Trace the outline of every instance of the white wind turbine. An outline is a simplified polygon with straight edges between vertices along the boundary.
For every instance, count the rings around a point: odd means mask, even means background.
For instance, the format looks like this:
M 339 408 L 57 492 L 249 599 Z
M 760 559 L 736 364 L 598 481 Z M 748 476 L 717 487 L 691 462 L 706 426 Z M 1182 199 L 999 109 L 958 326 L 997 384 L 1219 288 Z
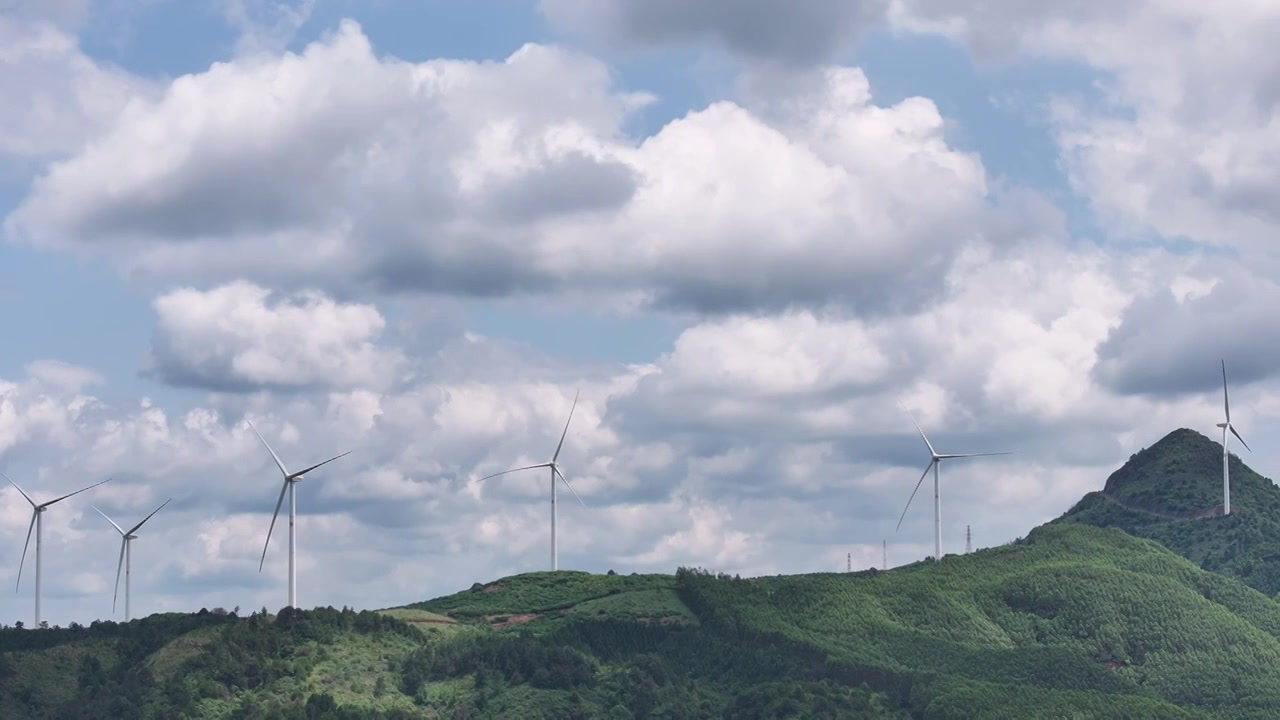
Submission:
M 110 478 L 47 502 L 38 504 L 10 478 L 0 471 L 1 475 L 20 492 L 33 508 L 33 513 L 20 563 L 15 591 L 20 587 L 21 576 L 27 550 L 30 543 L 33 528 L 36 537 L 35 606 L 34 611 L 35 627 L 39 629 L 41 620 L 42 553 L 42 516 L 49 507 L 63 500 L 109 481 Z
M 163 503 L 141 521 L 127 531 L 124 530 L 102 511 L 95 506 L 90 506 L 106 519 L 121 535 L 122 541 L 113 597 L 113 614 L 114 614 L 118 597 L 121 572 L 123 569 L 125 580 L 125 623 L 131 619 L 130 609 L 131 542 L 136 538 L 135 532 L 162 508 L 170 502 L 171 498 Z
M 481 478 L 477 482 L 506 474 L 530 469 L 547 468 L 551 469 L 551 566 L 553 571 L 558 570 L 558 560 L 556 526 L 556 505 L 557 489 L 556 478 L 558 477 L 585 508 L 585 504 L 573 489 L 561 471 L 558 460 L 579 396 L 575 392 L 575 398 L 559 442 L 550 462 L 532 465 L 508 470 Z
M 931 453 L 931 460 L 914 489 L 896 527 L 900 527 L 911 502 L 922 483 L 931 470 L 933 471 L 935 560 L 940 561 L 942 556 L 941 541 L 941 509 L 939 475 L 939 467 L 942 460 L 948 459 L 1003 455 L 1013 454 L 1008 452 L 969 453 L 965 454 L 938 454 L 908 409 L 909 416 Z
M 283 476 L 283 485 L 268 532 L 260 565 L 260 572 L 262 571 L 268 546 L 275 522 L 278 517 L 286 492 L 289 498 L 289 538 L 288 561 L 288 607 L 297 608 L 296 587 L 296 537 L 295 528 L 296 506 L 296 483 L 301 481 L 306 474 L 328 463 L 347 455 L 350 451 L 341 454 L 297 472 L 290 473 L 271 447 L 247 418 L 246 422 L 269 452 Z
M 1236 437 L 1247 450 L 1251 450 L 1231 423 L 1225 366 L 1225 360 L 1222 360 L 1222 367 L 1224 394 L 1224 401 L 1225 421 L 1216 425 L 1223 430 L 1222 446 L 1223 450 L 1223 491 L 1224 495 L 1223 510 L 1223 515 L 1229 515 L 1231 511 L 1230 498 L 1228 432 Z

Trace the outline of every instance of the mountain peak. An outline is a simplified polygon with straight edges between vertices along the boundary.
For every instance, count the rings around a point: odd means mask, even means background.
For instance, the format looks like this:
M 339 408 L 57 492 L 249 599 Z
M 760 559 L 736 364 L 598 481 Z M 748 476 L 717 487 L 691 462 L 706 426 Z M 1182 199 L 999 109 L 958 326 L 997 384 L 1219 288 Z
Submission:
M 1268 594 L 1280 593 L 1280 538 L 1280 516 L 1280 488 L 1251 469 L 1233 453 L 1230 457 L 1232 514 L 1222 517 L 1222 444 L 1194 430 L 1179 428 L 1134 455 L 1108 478 L 1102 491 L 1091 492 L 1055 522 L 1076 523 L 1116 528 L 1160 543 L 1207 569 L 1231 575 Z
M 1102 494 L 1130 509 L 1185 517 L 1222 514 L 1222 445 L 1200 433 L 1185 427 L 1171 432 L 1152 445 L 1135 454 L 1107 479 Z M 1233 453 L 1230 460 L 1233 510 L 1249 511 L 1275 506 L 1280 500 L 1272 483 L 1249 468 Z

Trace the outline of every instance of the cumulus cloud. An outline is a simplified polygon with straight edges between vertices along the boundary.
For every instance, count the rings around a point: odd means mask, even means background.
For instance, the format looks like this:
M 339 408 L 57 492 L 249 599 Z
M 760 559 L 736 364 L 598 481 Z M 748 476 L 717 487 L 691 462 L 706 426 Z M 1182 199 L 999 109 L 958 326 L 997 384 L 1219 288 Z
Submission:
M 686 44 L 709 39 L 736 54 L 750 60 L 761 60 L 788 66 L 804 65 L 832 59 L 867 29 L 881 20 L 888 5 L 888 0 L 849 2 L 842 0 L 794 0 L 783 5 L 769 0 L 704 0 L 700 2 L 683 2 L 679 0 L 539 0 L 539 8 L 556 26 L 575 32 L 584 33 L 606 43 L 632 46 Z
M 85 395 L 80 373 L 46 363 L 0 388 L 0 454 L 39 494 L 62 489 L 70 477 L 116 477 L 92 497 L 109 514 L 133 517 L 174 496 L 145 539 L 166 552 L 140 551 L 139 608 L 176 609 L 199 605 L 279 606 L 283 553 L 270 553 L 262 576 L 255 567 L 279 485 L 271 461 L 242 421 L 248 415 L 288 463 L 300 464 L 351 449 L 352 454 L 316 473 L 300 490 L 303 603 L 390 605 L 455 590 L 478 580 L 545 567 L 549 539 L 545 477 L 512 475 L 478 484 L 474 477 L 545 458 L 553 451 L 576 390 L 583 393 L 560 460 L 588 507 L 563 503 L 558 526 L 563 567 L 666 572 L 683 563 L 745 574 L 838 569 L 845 552 L 856 552 L 861 563 L 877 562 L 879 540 L 889 538 L 895 563 L 927 552 L 931 514 L 914 508 L 897 535 L 891 528 L 928 457 L 897 400 L 912 408 L 935 444 L 951 452 L 1013 450 L 1011 458 L 960 463 L 946 469 L 946 546 L 955 551 L 966 523 L 991 542 L 1009 539 L 1060 513 L 1137 449 L 1178 426 L 1212 428 L 1219 401 L 1215 393 L 1171 399 L 1114 396 L 1094 381 L 1100 350 L 1134 298 L 1147 294 L 1164 270 L 1158 261 L 1118 262 L 1101 254 L 1026 245 L 1015 254 L 966 253 L 946 280 L 943 302 L 897 323 L 807 312 L 705 319 L 694 324 L 652 364 L 602 366 L 553 357 L 522 365 L 529 348 L 465 333 L 445 343 L 409 384 L 305 393 L 220 394 L 191 406 L 111 405 Z M 67 595 L 50 601 L 53 617 L 92 617 L 95 585 L 76 573 L 111 573 L 113 558 L 82 553 L 86 537 L 111 530 L 71 502 L 57 520 L 67 531 L 50 539 L 50 586 Z M 0 559 L 9 564 L 25 530 L 17 498 L 0 494 Z M 1280 411 L 1280 394 L 1262 392 L 1241 397 L 1233 414 L 1247 428 Z M 376 596 L 358 587 L 378 577 Z M 1183 282 L 1189 298 L 1205 290 Z
M 795 432 L 831 438 L 878 431 L 888 417 L 900 416 L 898 399 L 914 407 L 926 421 L 944 416 L 969 424 L 954 411 L 1031 419 L 1038 423 L 1081 422 L 1101 396 L 1090 377 L 1099 349 L 1133 298 L 1150 288 L 1165 266 L 1154 257 L 1112 258 L 1099 250 L 1071 250 L 1046 242 L 1025 245 L 1011 252 L 976 251 L 964 254 L 940 283 L 948 293 L 935 306 L 910 316 L 866 320 L 801 312 L 787 315 L 739 317 L 692 326 L 639 382 L 656 406 L 632 416 L 683 427 L 700 421 L 770 427 L 779 413 L 786 413 Z
M 998 233 L 981 160 L 947 145 L 944 120 L 930 101 L 916 97 L 887 108 L 874 103 L 866 77 L 855 68 L 831 68 L 772 104 L 719 102 L 680 118 L 640 142 L 625 136 L 622 123 L 644 96 L 615 89 L 603 64 L 561 48 L 526 45 L 501 63 L 434 61 L 414 64 L 377 56 L 357 24 L 348 22 L 298 55 L 244 57 L 174 81 L 159 100 L 133 102 L 109 134 L 71 159 L 53 165 L 6 224 L 10 237 L 43 246 L 67 246 L 108 255 L 134 271 L 221 281 L 243 277 L 267 285 L 488 296 L 565 290 L 645 299 L 652 305 L 717 312 L 838 303 L 880 312 L 917 307 L 934 292 L 932 285 L 902 282 L 899 275 L 926 264 L 940 272 L 963 246 Z
M 131 100 L 150 98 L 153 90 L 150 83 L 89 57 L 82 52 L 75 37 L 53 25 L 32 18 L 0 12 L 0 109 L 0 158 L 8 157 L 10 162 L 60 157 L 81 149 L 87 141 L 112 124 Z
M 1055 122 L 1069 179 L 1115 231 L 1140 235 L 1153 232 L 1171 238 L 1185 237 L 1203 243 L 1241 247 L 1254 252 L 1268 250 L 1280 221 L 1280 136 L 1275 131 L 1280 90 L 1280 65 L 1270 47 L 1280 27 L 1280 5 L 1242 0 L 1209 4 L 1167 0 L 1128 4 L 1083 0 L 1065 3 L 955 2 L 948 0 L 895 0 L 893 15 L 900 27 L 959 37 L 981 56 L 1019 55 L 1080 63 L 1098 71 L 1102 102 L 1063 97 L 1054 103 Z
M 265 388 L 292 390 L 324 388 L 382 388 L 401 379 L 409 361 L 397 350 L 378 346 L 377 339 L 387 323 L 374 305 L 337 302 L 316 291 L 275 298 L 270 290 L 239 281 L 207 291 L 180 289 L 159 297 L 153 303 L 158 323 L 144 372 L 170 384 L 242 392 Z
M 527 45 L 500 62 L 406 62 L 378 56 L 354 23 L 293 54 L 251 51 L 126 102 L 122 114 L 47 170 L 5 226 L 12 239 L 104 257 L 131 271 L 192 285 L 158 296 L 148 373 L 166 382 L 212 390 L 206 397 L 99 399 L 96 371 L 40 360 L 0 385 L 0 463 L 42 495 L 114 475 L 92 498 L 113 516 L 138 517 L 173 496 L 138 547 L 135 594 L 140 611 L 280 604 L 284 596 L 281 545 L 256 569 L 280 479 L 244 418 L 249 417 L 291 466 L 352 450 L 299 488 L 302 604 L 389 606 L 460 589 L 472 582 L 545 567 L 549 540 L 545 475 L 510 475 L 480 484 L 473 479 L 551 455 L 576 392 L 582 393 L 560 460 L 588 507 L 563 502 L 558 527 L 563 567 L 667 572 L 684 563 L 746 574 L 840 569 L 848 552 L 862 566 L 878 562 L 883 539 L 895 564 L 931 550 L 928 502 L 892 527 L 928 457 L 900 402 L 943 451 L 1014 451 L 1011 456 L 944 468 L 944 543 L 956 551 L 968 523 L 985 542 L 1003 542 L 1060 513 L 1136 450 L 1181 425 L 1212 431 L 1221 398 L 1176 378 L 1172 360 L 1139 378 L 1150 354 L 1191 355 L 1202 323 L 1230 328 L 1229 306 L 1274 293 L 1269 280 L 1154 250 L 1124 255 L 1063 237 L 1061 214 L 1031 192 L 994 193 L 980 159 L 947 144 L 944 119 L 926 98 L 878 106 L 860 70 L 817 66 L 794 83 L 773 68 L 752 68 L 735 97 L 686 113 L 646 139 L 628 137 L 626 119 L 648 97 L 619 90 L 605 65 L 563 48 Z M 635 364 L 578 360 L 468 331 L 463 310 L 424 325 L 417 349 L 405 350 L 372 299 L 393 292 L 495 297 L 536 291 L 559 300 L 615 298 L 688 313 L 678 339 Z M 113 530 L 77 499 L 49 517 L 50 616 L 84 620 L 107 613 L 106 586 L 114 570 Z M 669 5 L 650 7 L 648 43 L 711 36 L 747 58 L 804 61 L 786 36 L 753 46 L 749 30 Z M 20 497 L 0 488 L 0 564 L 12 568 L 29 518 Z M 1238 400 L 1232 416 L 1247 428 L 1275 422 L 1280 395 L 1262 382 Z M 916 1 L 914 27 L 966 36 L 982 29 Z M 1078 42 L 1073 26 L 1055 21 L 1043 36 L 1046 53 Z M 987 43 L 1027 51 L 1024 26 Z M 1112 11 L 1096 3 L 1075 17 L 1103 23 Z M 1037 10 L 1016 6 L 1009 17 L 1030 26 Z M 1241 361 L 1240 380 L 1271 371 Z M 1135 381 L 1165 383 L 1147 393 Z
M 1099 379 L 1116 392 L 1128 394 L 1175 394 L 1215 390 L 1221 386 L 1221 362 L 1225 362 L 1231 383 L 1245 384 L 1272 378 L 1280 369 L 1280 344 L 1271 333 L 1259 329 L 1274 327 L 1280 317 L 1280 284 L 1232 264 L 1217 263 L 1143 295 L 1132 304 L 1100 350 L 1101 360 L 1096 369 Z

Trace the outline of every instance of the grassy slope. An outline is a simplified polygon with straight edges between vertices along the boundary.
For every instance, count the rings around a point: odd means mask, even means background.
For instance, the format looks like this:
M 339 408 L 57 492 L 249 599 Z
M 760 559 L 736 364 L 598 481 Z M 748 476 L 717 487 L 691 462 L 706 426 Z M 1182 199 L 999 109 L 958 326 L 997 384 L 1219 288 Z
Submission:
M 964 708 L 1018 708 L 1032 715 L 1046 704 L 1090 718 L 1123 711 L 1140 716 L 1193 717 L 1204 711 L 1214 716 L 1269 717 L 1280 704 L 1280 685 L 1272 671 L 1280 661 L 1280 614 L 1274 601 L 1229 579 L 1205 572 L 1158 546 L 1117 532 L 1063 525 L 1037 529 L 1025 543 L 882 573 L 834 574 L 735 580 L 701 576 L 616 578 L 564 573 L 564 591 L 558 593 L 554 574 L 539 573 L 510 578 L 421 605 L 479 626 L 499 625 L 503 634 L 518 630 L 505 624 L 511 617 L 528 621 L 523 628 L 553 644 L 584 619 L 612 616 L 590 608 L 607 602 L 652 626 L 654 617 L 665 617 L 675 633 L 712 633 L 749 654 L 751 644 L 765 643 L 781 656 L 816 654 L 825 668 L 808 679 L 832 676 L 908 698 L 918 713 L 930 712 L 939 717 L 964 717 Z M 702 618 L 698 629 L 683 624 L 691 617 Z M 644 650 L 665 656 L 661 642 Z M 639 599 L 658 601 L 647 608 Z
M 1071 717 L 1271 717 L 1280 705 L 1280 613 L 1275 601 L 1226 577 L 1208 573 L 1153 543 L 1113 531 L 1061 523 L 1036 529 L 1023 543 L 885 572 L 788 576 L 742 580 L 685 572 L 677 576 L 602 576 L 583 573 L 530 573 L 410 607 L 382 611 L 392 626 L 360 629 L 351 619 L 292 619 L 284 629 L 270 616 L 179 628 L 152 649 L 121 649 L 127 637 L 71 637 L 57 644 L 54 632 L 14 634 L 41 640 L 47 647 L 3 654 L 13 672 L 0 682 L 0 717 L 30 717 L 33 696 L 46 708 L 86 705 L 82 663 L 88 654 L 98 659 L 107 674 L 146 667 L 153 687 L 143 695 L 156 716 L 228 717 L 257 707 L 261 717 L 281 717 L 322 692 L 360 716 L 451 717 L 465 706 L 472 717 L 624 717 L 617 705 L 692 709 L 688 717 L 824 717 L 816 708 L 862 706 L 864 717 L 891 717 L 882 706 L 897 706 L 919 717 L 1067 716 Z M 563 682 L 532 677 L 537 667 L 583 662 L 589 678 Z M 536 656 L 526 670 L 499 667 L 531 649 L 566 648 L 564 658 Z M 404 662 L 412 656 L 427 664 L 429 680 L 416 687 L 405 682 Z
M 1155 444 L 1132 456 L 1128 463 L 1111 475 L 1102 491 L 1089 494 L 1056 521 L 1118 528 L 1136 536 L 1153 539 L 1206 569 L 1232 576 L 1269 595 L 1280 594 L 1280 489 L 1272 481 L 1254 472 L 1233 454 L 1230 459 L 1233 514 L 1221 517 L 1222 491 L 1221 445 L 1194 431 L 1183 429 L 1171 433 Z
M 1280 491 L 1242 466 L 1232 472 L 1238 515 L 1194 520 L 1183 517 L 1213 507 L 1214 442 L 1180 430 L 1136 457 L 1059 521 L 1035 530 L 1021 543 L 882 572 L 788 576 L 742 580 L 683 570 L 675 576 L 537 572 L 510 577 L 431 601 L 370 613 L 320 611 L 240 618 L 170 615 L 73 631 L 0 631 L 0 675 L 0 717 L 323 717 L 549 717 L 927 717 L 931 718 L 1018 717 L 1271 718 L 1280 704 L 1280 609 L 1276 601 L 1224 575 L 1204 572 L 1197 564 L 1225 569 L 1248 581 L 1266 576 L 1269 517 L 1280 517 Z M 1147 540 L 1090 525 L 1112 525 L 1162 541 L 1196 563 Z M 343 709 L 305 708 L 319 698 Z

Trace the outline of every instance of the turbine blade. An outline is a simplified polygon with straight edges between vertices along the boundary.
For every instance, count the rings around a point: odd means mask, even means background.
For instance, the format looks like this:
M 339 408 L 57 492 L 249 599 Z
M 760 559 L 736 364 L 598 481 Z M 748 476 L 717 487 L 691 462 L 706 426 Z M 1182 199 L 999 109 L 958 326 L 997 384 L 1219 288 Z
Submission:
M 566 486 L 579 501 L 582 506 L 586 507 L 585 503 L 571 486 L 568 481 L 558 467 L 553 465 L 552 468 L 554 473 L 559 476 Z
M 57 498 L 42 504 L 41 507 L 47 507 L 75 495 L 86 491 L 111 480 L 112 478 L 107 479 L 93 484 L 89 486 Z
M 941 459 L 961 458 L 991 456 L 1008 455 L 1014 454 L 1011 452 L 989 452 L 985 453 L 952 454 L 941 455 L 937 456 Z
M 1227 390 L 1227 381 L 1225 369 L 1225 360 L 1222 360 L 1222 370 L 1224 389 L 1224 409 L 1226 417 L 1226 422 L 1230 424 L 1230 419 L 1229 402 Z
M 564 443 L 568 428 L 572 418 L 573 413 L 576 408 L 576 404 L 579 398 L 579 391 L 575 391 L 575 396 L 568 419 L 564 428 L 562 435 L 551 462 L 555 463 Z
M 292 478 L 300 478 L 306 474 L 322 466 L 347 455 L 352 451 L 348 451 L 298 472 L 292 474 L 287 477 Z
M 118 595 L 119 584 L 128 540 L 127 537 L 123 537 L 121 547 L 115 584 L 115 592 L 113 596 L 113 615 L 116 610 Z
M 480 479 L 475 482 L 480 482 L 491 478 L 507 474 L 520 471 L 540 468 L 551 467 L 551 463 L 542 463 L 508 470 L 504 471 L 480 478 Z
M 15 593 L 19 589 L 21 576 L 25 560 L 25 555 L 27 551 L 38 514 L 38 510 L 33 510 L 33 513 L 20 562 L 17 580 L 15 584 Z
M 902 408 L 909 416 L 913 424 L 924 441 L 933 456 L 938 456 L 934 448 L 916 421 L 913 414 L 903 405 L 899 403 Z
M 1245 448 L 1251 452 L 1251 450 L 1247 444 L 1242 438 L 1232 425 L 1227 425 L 1230 431 L 1241 443 Z
M 250 421 L 246 417 L 245 422 L 251 429 L 270 453 L 275 463 L 284 477 L 288 478 L 289 474 L 286 468 L 278 456 L 260 433 L 256 429 Z
M 907 511 L 919 488 L 927 475 L 937 461 L 936 459 L 931 459 L 931 461 L 920 478 L 907 503 L 895 529 L 895 533 L 899 529 Z
M 287 490 L 290 482 L 287 480 L 283 483 L 282 488 L 269 529 L 264 545 L 264 549 L 260 563 L 260 573 L 265 562 L 265 557 L 274 525 L 277 519 Z
M 92 508 L 106 519 L 122 536 L 127 534 L 125 531 L 102 511 L 95 506 L 91 505 Z
M 0 476 L 2 476 L 19 491 L 26 500 L 35 508 L 37 505 L 25 492 L 21 487 L 16 484 L 12 479 L 2 472 L 0 472 Z
M 141 526 L 157 513 L 170 502 L 172 498 L 168 499 L 153 511 L 141 521 L 134 526 L 128 531 L 127 535 L 132 535 L 135 531 L 139 530 Z

